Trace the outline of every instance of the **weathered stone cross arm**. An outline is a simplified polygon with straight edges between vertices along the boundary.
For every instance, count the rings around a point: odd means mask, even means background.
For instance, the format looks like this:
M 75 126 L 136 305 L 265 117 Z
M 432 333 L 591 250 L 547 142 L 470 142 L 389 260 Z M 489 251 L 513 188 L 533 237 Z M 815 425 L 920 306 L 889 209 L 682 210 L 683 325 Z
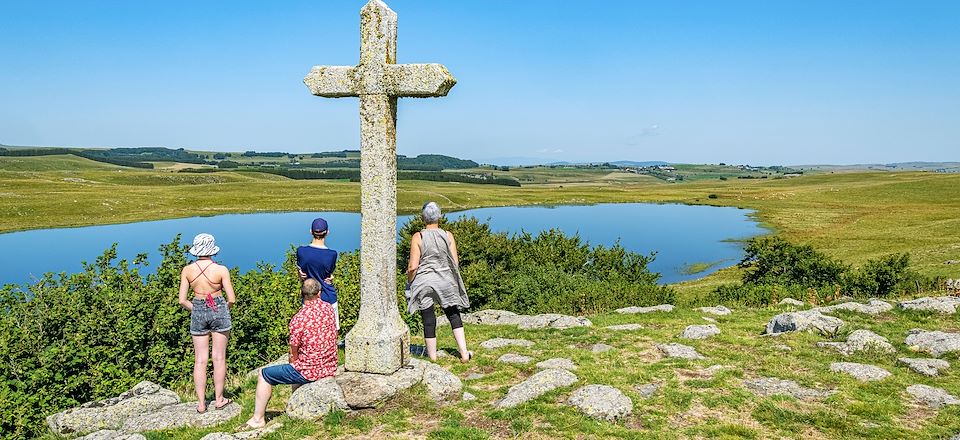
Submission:
M 382 75 L 369 81 L 361 66 L 314 66 L 304 80 L 311 93 L 317 96 L 332 98 L 353 97 L 364 95 L 385 95 L 399 97 L 441 97 L 446 95 L 457 82 L 443 65 L 434 63 L 428 64 L 387 64 L 383 66 Z

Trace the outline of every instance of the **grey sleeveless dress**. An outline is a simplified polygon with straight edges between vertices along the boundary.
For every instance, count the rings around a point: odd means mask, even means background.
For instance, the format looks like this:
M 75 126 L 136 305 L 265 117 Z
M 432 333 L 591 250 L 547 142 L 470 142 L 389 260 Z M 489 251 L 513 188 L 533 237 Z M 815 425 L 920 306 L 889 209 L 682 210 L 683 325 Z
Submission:
M 466 291 L 458 266 L 451 254 L 447 232 L 441 229 L 425 229 L 420 232 L 422 240 L 420 263 L 414 279 L 405 293 L 408 304 L 408 312 L 412 314 L 431 307 L 437 304 L 444 308 L 456 306 L 462 309 L 469 308 L 470 303 Z

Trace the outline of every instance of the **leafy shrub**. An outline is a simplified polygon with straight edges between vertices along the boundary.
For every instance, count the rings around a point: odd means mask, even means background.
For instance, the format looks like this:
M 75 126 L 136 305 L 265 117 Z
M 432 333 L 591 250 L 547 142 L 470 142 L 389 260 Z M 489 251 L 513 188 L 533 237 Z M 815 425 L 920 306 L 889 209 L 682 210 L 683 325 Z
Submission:
M 840 283 L 842 274 L 850 268 L 838 261 L 815 250 L 809 245 L 795 245 L 778 236 L 751 238 L 745 250 L 745 256 L 738 266 L 748 269 L 743 278 L 744 283 L 769 284 L 794 284 L 806 287 L 814 287 Z

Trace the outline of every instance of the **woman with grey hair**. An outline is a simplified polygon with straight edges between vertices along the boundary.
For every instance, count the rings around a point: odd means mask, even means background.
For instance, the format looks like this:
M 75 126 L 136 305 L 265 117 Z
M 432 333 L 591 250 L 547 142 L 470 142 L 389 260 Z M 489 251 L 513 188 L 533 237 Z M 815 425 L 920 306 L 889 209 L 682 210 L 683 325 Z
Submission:
M 433 361 L 437 360 L 436 317 L 434 306 L 440 306 L 451 325 L 461 356 L 461 362 L 468 362 L 472 356 L 467 348 L 460 310 L 469 308 L 469 301 L 459 269 L 456 243 L 453 234 L 440 228 L 439 223 L 442 213 L 436 202 L 428 202 L 423 207 L 421 214 L 426 224 L 425 228 L 413 235 L 407 273 L 409 288 L 407 292 L 408 313 L 420 312 L 423 322 L 425 343 L 428 357 Z

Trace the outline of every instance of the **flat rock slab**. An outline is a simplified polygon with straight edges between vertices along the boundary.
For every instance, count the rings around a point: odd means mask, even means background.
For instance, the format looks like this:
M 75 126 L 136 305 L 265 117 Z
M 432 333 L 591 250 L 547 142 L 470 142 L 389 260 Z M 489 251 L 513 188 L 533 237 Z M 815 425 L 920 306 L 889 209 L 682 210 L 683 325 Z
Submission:
M 524 330 L 552 328 L 557 329 L 564 329 L 578 327 L 588 327 L 593 325 L 589 319 L 582 317 L 577 317 L 559 314 L 521 315 L 508 311 L 489 309 L 462 315 L 462 322 L 478 325 L 513 325 Z M 438 317 L 438 326 L 447 325 L 449 321 L 444 317 Z
M 838 318 L 825 315 L 815 310 L 801 311 L 784 313 L 774 316 L 768 323 L 765 330 L 765 334 L 776 334 L 799 331 L 814 330 L 825 335 L 830 335 L 835 334 L 844 323 L 843 321 Z
M 718 305 L 714 307 L 700 307 L 698 310 L 702 312 L 719 316 L 723 316 L 731 314 L 733 312 L 728 308 L 722 305 Z
M 643 314 L 657 312 L 671 312 L 674 310 L 674 306 L 669 304 L 664 304 L 660 305 L 647 307 L 636 307 L 636 306 L 617 309 L 616 312 L 622 314 Z
M 877 315 L 891 311 L 894 307 L 887 302 L 876 299 L 870 299 L 867 304 L 864 304 L 856 302 L 847 302 L 839 304 L 812 309 L 824 313 L 829 313 L 840 310 L 862 313 L 870 315 Z
M 932 408 L 937 409 L 949 405 L 956 405 L 960 404 L 960 400 L 943 389 L 920 384 L 908 386 L 906 390 L 917 402 L 928 406 Z
M 485 349 L 495 349 L 510 346 L 531 347 L 535 344 L 532 341 L 521 339 L 494 338 L 483 342 L 479 345 Z
M 46 421 L 51 430 L 59 435 L 82 434 L 103 430 L 116 430 L 121 428 L 128 419 L 134 416 L 151 412 L 170 405 L 181 403 L 178 395 L 172 391 L 148 381 L 142 381 L 129 390 L 116 397 L 98 401 L 86 403 L 77 408 L 69 409 L 47 417 Z M 135 430 L 127 432 L 138 432 Z
M 949 368 L 950 364 L 946 360 L 925 358 L 899 358 L 898 362 L 906 365 L 913 371 L 919 374 L 932 377 L 938 376 L 940 371 L 941 370 Z
M 705 339 L 720 334 L 719 328 L 716 325 L 711 324 L 707 325 L 691 325 L 686 327 L 680 336 L 681 338 L 688 339 Z
M 637 391 L 643 399 L 649 399 L 659 391 L 663 386 L 663 382 L 654 382 L 637 386 L 636 389 Z
M 632 331 L 644 329 L 642 325 L 633 323 L 635 324 L 625 324 L 609 326 L 605 327 L 605 329 L 617 331 Z
M 708 317 L 701 317 L 703 320 L 712 323 L 716 323 L 717 321 L 716 319 Z
M 147 440 L 144 435 L 137 433 L 132 434 L 116 430 L 101 430 L 82 437 L 75 440 Z
M 547 369 L 534 374 L 524 381 L 510 388 L 506 396 L 495 404 L 496 407 L 501 409 L 514 407 L 543 395 L 544 394 L 555 389 L 572 385 L 578 380 L 577 376 L 567 370 L 557 369 Z
M 586 385 L 574 391 L 568 400 L 568 404 L 576 408 L 583 414 L 596 419 L 611 421 L 630 415 L 634 406 L 632 400 L 614 387 L 606 385 Z
M 846 357 L 855 353 L 871 351 L 884 354 L 891 354 L 896 352 L 895 348 L 891 345 L 887 339 L 868 330 L 861 329 L 853 332 L 848 336 L 846 342 L 818 342 L 816 346 L 834 349 Z
M 502 355 L 498 358 L 498 362 L 506 363 L 519 364 L 527 364 L 531 362 L 533 358 L 526 356 L 510 353 Z
M 591 352 L 595 354 L 602 353 L 606 352 L 615 348 L 611 346 L 606 344 L 599 343 L 592 346 L 591 347 Z
M 567 358 L 552 358 L 537 363 L 535 368 L 542 369 L 562 369 L 570 371 L 576 370 L 577 368 L 573 361 Z
M 908 301 L 903 301 L 898 303 L 898 307 L 904 310 L 910 310 L 927 311 L 945 314 L 954 314 L 960 306 L 960 297 L 943 296 L 945 297 L 926 297 Z
M 790 299 L 789 297 L 782 300 L 778 303 L 778 305 L 783 306 L 789 306 L 800 307 L 805 305 L 805 303 L 801 301 L 791 298 Z
M 189 402 L 169 406 L 147 413 L 132 417 L 125 421 L 122 430 L 130 432 L 156 431 L 184 427 L 210 427 L 224 423 L 240 415 L 242 409 L 240 405 L 234 402 L 230 403 L 219 410 L 214 409 L 212 402 L 208 405 L 208 410 L 201 415 L 196 412 L 197 402 Z
M 280 429 L 284 425 L 281 423 L 271 423 L 262 428 L 251 430 L 232 433 L 220 432 L 210 433 L 200 439 L 202 440 L 250 440 L 264 437 Z
M 952 352 L 960 352 L 960 333 L 949 333 L 938 331 L 926 331 L 918 329 L 912 329 L 909 333 L 905 340 L 905 344 L 913 349 L 928 353 L 935 357 L 939 357 L 944 354 Z
M 786 380 L 770 377 L 765 377 L 761 378 L 743 380 L 744 387 L 749 391 L 759 396 L 786 395 L 802 400 L 809 400 L 822 399 L 828 397 L 837 391 L 824 391 L 803 387 L 791 380 Z
M 656 348 L 666 356 L 670 358 L 678 358 L 692 360 L 705 359 L 705 357 L 701 355 L 692 347 L 676 343 L 670 343 L 666 344 L 657 344 Z
M 866 382 L 871 381 L 879 381 L 892 375 L 885 369 L 876 366 L 849 362 L 836 362 L 830 364 L 830 370 L 834 372 L 840 372 L 848 374 L 858 380 Z

